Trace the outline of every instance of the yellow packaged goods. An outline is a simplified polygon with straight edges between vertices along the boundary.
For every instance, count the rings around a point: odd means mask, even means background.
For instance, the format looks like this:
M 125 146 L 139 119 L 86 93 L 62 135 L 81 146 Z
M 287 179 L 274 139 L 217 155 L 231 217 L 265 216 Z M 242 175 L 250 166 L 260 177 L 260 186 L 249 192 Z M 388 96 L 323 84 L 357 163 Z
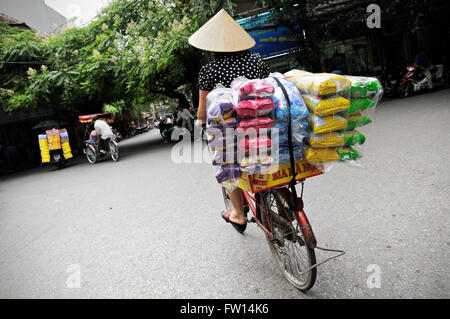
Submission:
M 340 156 L 336 149 L 336 148 L 317 148 L 306 147 L 305 150 L 305 157 L 308 162 L 313 163 L 320 163 L 336 161 L 340 159 Z
M 47 139 L 47 136 L 44 134 L 40 134 L 38 137 L 39 145 L 40 149 L 41 159 L 42 163 L 46 163 L 50 162 L 50 157 Z
M 350 104 L 350 100 L 342 97 L 338 97 L 324 98 L 306 94 L 302 96 L 305 102 L 305 103 L 310 111 L 315 114 L 321 116 L 331 115 L 347 109 L 349 108 Z
M 330 133 L 320 134 L 311 134 L 309 138 L 308 139 L 310 145 L 314 148 L 325 148 L 338 147 L 344 145 L 344 138 L 341 134 L 334 132 Z
M 324 117 L 313 115 L 307 119 L 310 124 L 312 129 L 313 134 L 318 134 L 327 133 L 343 129 L 347 126 L 347 120 L 336 114 Z
M 50 156 L 42 156 L 42 163 L 46 163 L 50 162 Z
M 71 150 L 69 142 L 65 142 L 61 144 L 63 145 L 62 146 L 63 152 L 70 152 Z
M 72 158 L 73 156 L 71 152 L 71 150 L 69 142 L 64 142 L 66 143 L 62 143 L 62 145 L 63 155 L 65 159 Z
M 300 70 L 292 70 L 286 73 L 285 72 L 285 77 L 292 82 L 296 84 L 297 88 L 301 91 L 302 94 L 309 94 L 317 96 L 322 96 L 331 94 L 335 94 L 347 88 L 351 85 L 351 81 L 335 74 L 325 73 L 311 73 Z
M 60 136 L 59 135 L 57 136 L 48 136 L 47 141 L 48 139 L 48 147 L 50 150 L 59 149 L 61 148 Z
M 72 153 L 70 152 L 64 152 L 63 155 L 65 159 L 68 159 L 73 157 Z

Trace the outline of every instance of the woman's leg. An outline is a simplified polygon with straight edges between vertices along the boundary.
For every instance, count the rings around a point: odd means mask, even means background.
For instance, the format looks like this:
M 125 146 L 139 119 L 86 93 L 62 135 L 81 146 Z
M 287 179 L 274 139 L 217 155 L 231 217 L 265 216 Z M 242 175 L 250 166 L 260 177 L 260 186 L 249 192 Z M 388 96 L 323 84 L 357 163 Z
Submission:
M 228 195 L 230 198 L 234 209 L 232 213 L 230 215 L 230 220 L 236 223 L 242 224 L 246 224 L 247 220 L 244 213 L 243 200 L 242 190 L 239 188 L 237 188 L 232 191 L 227 191 Z

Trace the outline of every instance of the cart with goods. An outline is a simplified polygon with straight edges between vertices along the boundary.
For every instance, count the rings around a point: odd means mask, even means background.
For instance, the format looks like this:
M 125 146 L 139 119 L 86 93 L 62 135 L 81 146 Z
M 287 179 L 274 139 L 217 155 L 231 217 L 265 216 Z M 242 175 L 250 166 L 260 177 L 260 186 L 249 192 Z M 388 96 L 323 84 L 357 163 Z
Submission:
M 41 164 L 47 164 L 54 165 L 60 168 L 65 164 L 67 160 L 73 157 L 69 141 L 69 138 L 67 130 L 63 128 L 64 129 L 55 129 L 47 130 L 46 134 L 42 134 L 38 135 L 38 138 L 41 156 Z
M 358 130 L 372 121 L 367 112 L 373 111 L 382 94 L 382 87 L 375 78 L 345 76 L 323 73 L 318 74 L 297 70 L 293 70 L 285 74 L 273 73 L 267 78 L 252 80 L 237 77 L 228 89 L 220 85 L 207 95 L 207 126 L 208 146 L 217 181 L 221 184 L 226 208 L 233 209 L 229 194 L 239 187 L 242 191 L 245 212 L 254 215 L 247 221 L 256 223 L 264 232 L 272 254 L 284 277 L 297 288 L 304 291 L 309 289 L 315 284 L 318 266 L 345 253 L 341 250 L 318 247 L 316 238 L 304 210 L 303 191 L 305 179 L 327 173 L 337 162 L 360 166 L 362 157 L 361 146 L 367 138 Z M 329 257 L 317 262 L 314 252 L 319 249 L 333 254 Z M 296 188 L 296 184 L 301 184 L 300 193 Z
M 89 163 L 94 164 L 100 159 L 106 158 L 110 158 L 116 162 L 119 160 L 119 150 L 118 145 L 117 138 L 109 139 L 108 151 L 105 155 L 101 153 L 98 148 L 98 145 L 96 136 L 91 137 L 91 133 L 94 129 L 94 124 L 92 118 L 96 116 L 110 125 L 114 123 L 114 118 L 112 113 L 95 113 L 97 114 L 82 115 L 78 116 L 79 122 L 83 125 L 84 129 L 83 148 L 83 152 L 86 156 Z M 113 128 L 113 133 L 117 136 L 120 134 Z

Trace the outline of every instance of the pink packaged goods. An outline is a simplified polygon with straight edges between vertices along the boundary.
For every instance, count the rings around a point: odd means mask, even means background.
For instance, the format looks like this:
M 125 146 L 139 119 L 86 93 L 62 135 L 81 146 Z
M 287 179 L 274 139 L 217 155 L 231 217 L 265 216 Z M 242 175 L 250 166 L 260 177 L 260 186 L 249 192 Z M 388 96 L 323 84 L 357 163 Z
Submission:
M 274 123 L 272 119 L 266 116 L 263 117 L 253 118 L 242 120 L 239 123 L 236 131 L 240 134 L 244 134 L 245 133 L 250 129 L 254 129 L 253 133 L 254 132 L 259 133 L 259 130 L 265 128 L 270 128 L 274 126 Z
M 272 111 L 274 107 L 274 103 L 269 99 L 255 99 L 253 100 L 244 100 L 239 103 L 236 108 L 237 114 L 242 117 L 258 117 L 263 116 L 268 114 Z
M 260 79 L 254 80 L 247 80 L 247 82 L 240 86 L 240 100 L 249 99 L 255 99 L 269 97 L 274 93 L 275 89 L 271 84 L 264 80 Z
M 239 141 L 239 151 L 244 154 L 266 154 L 271 151 L 270 150 L 271 146 L 272 146 L 271 139 L 267 137 L 255 137 L 251 138 L 245 138 Z

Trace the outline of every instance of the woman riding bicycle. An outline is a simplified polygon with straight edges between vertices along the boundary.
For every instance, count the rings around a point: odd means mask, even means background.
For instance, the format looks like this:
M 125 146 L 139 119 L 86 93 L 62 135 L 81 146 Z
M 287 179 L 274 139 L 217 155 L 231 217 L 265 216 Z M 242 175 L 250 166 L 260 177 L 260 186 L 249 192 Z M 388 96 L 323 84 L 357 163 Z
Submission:
M 248 50 L 254 46 L 255 42 L 247 32 L 223 9 L 222 9 L 199 29 L 189 38 L 189 43 L 193 46 L 201 50 L 214 53 L 214 59 L 210 62 L 202 67 L 199 74 L 198 84 L 199 88 L 199 102 L 196 126 L 199 127 L 206 122 L 206 98 L 209 92 L 213 90 L 217 84 L 221 84 L 226 87 L 230 87 L 232 81 L 238 77 L 245 77 L 249 79 L 258 79 L 268 77 L 270 72 L 269 66 L 263 60 L 259 54 L 253 53 Z M 241 233 L 245 231 L 247 224 L 247 220 L 244 212 L 242 192 L 238 187 L 234 190 L 227 193 L 230 198 L 234 209 L 222 212 L 222 216 L 226 221 L 230 223 Z

